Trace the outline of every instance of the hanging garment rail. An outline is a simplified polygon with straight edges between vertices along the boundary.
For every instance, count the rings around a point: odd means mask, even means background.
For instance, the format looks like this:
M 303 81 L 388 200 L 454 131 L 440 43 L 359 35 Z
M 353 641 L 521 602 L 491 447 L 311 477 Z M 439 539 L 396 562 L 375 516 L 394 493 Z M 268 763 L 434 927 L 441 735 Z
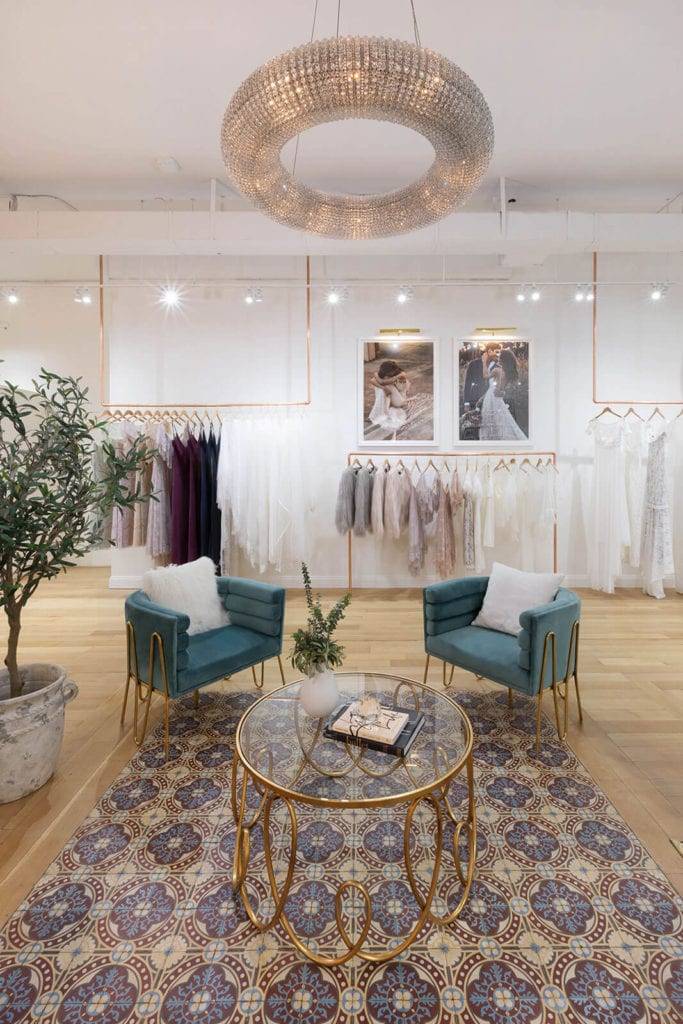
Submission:
M 306 398 L 295 401 L 214 403 L 209 404 L 192 402 L 182 403 L 131 403 L 126 411 L 130 413 L 131 409 L 142 410 L 187 409 L 266 408 L 289 408 L 310 406 L 312 399 L 312 352 L 311 329 L 311 257 L 306 255 L 305 295 L 306 335 Z M 105 283 L 104 276 L 104 256 L 99 256 L 99 285 L 98 289 L 99 307 L 99 369 L 100 405 L 105 412 L 121 410 L 127 403 L 113 403 L 105 401 L 106 391 L 105 383 L 107 360 L 104 306 Z
M 680 400 L 640 400 L 636 398 L 615 398 L 605 399 L 598 396 L 598 317 L 599 287 L 604 287 L 604 284 L 599 285 L 598 278 L 598 254 L 595 250 L 592 255 L 592 292 L 593 296 L 592 309 L 592 399 L 594 405 L 669 406 L 679 406 L 683 404 Z
M 347 465 L 351 465 L 354 459 L 385 460 L 390 462 L 394 460 L 423 459 L 447 462 L 460 460 L 496 457 L 503 460 L 542 458 L 550 459 L 554 468 L 557 470 L 557 453 L 551 450 L 539 451 L 475 451 L 469 452 L 457 451 L 445 452 L 441 451 L 428 453 L 422 452 L 408 452 L 400 453 L 388 451 L 352 451 L 347 454 Z M 348 583 L 348 590 L 353 590 L 353 531 L 349 530 L 347 537 Z M 557 572 L 558 559 L 557 550 L 557 523 L 554 521 L 552 530 L 553 544 L 553 571 Z

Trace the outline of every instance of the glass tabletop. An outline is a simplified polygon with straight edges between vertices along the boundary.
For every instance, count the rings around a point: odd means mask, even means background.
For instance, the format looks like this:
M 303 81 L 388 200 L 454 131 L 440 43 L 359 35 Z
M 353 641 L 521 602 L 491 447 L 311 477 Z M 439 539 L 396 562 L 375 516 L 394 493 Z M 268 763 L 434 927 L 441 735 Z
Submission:
M 448 696 L 412 680 L 380 673 L 336 673 L 340 696 L 339 709 L 321 719 L 308 717 L 298 698 L 300 682 L 289 684 L 257 700 L 244 714 L 237 729 L 236 744 L 239 759 L 257 781 L 283 796 L 310 804 L 353 807 L 393 804 L 446 785 L 462 768 L 472 747 L 472 729 L 465 712 Z M 334 719 L 343 705 L 367 695 L 377 697 L 383 707 L 417 710 L 424 716 L 423 726 L 405 758 L 325 737 L 324 730 L 330 719 Z

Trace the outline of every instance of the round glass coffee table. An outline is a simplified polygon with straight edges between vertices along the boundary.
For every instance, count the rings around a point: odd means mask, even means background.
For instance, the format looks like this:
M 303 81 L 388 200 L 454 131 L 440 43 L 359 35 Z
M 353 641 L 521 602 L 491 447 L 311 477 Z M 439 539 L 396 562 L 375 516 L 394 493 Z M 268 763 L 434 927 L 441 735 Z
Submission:
M 258 699 L 246 710 L 237 727 L 232 774 L 232 810 L 236 825 L 233 884 L 252 923 L 263 932 L 280 922 L 298 951 L 323 967 L 343 964 L 353 956 L 379 963 L 396 956 L 412 944 L 427 921 L 447 926 L 459 916 L 467 900 L 475 870 L 476 850 L 476 822 L 472 759 L 473 731 L 465 712 L 449 696 L 409 679 L 376 673 L 338 673 L 337 678 L 341 703 L 367 695 L 377 696 L 383 706 L 419 710 L 424 716 L 424 725 L 404 758 L 324 737 L 328 717 L 319 720 L 306 715 L 298 699 L 299 683 L 288 684 Z M 296 931 L 287 905 L 297 865 L 297 840 L 302 812 L 310 817 L 316 807 L 328 822 L 355 809 L 380 818 L 384 822 L 402 820 L 404 874 L 417 905 L 417 917 L 409 932 L 393 944 L 368 940 L 373 918 L 372 896 L 367 884 L 352 876 L 335 883 L 334 914 L 340 941 L 336 951 L 327 956 L 309 945 Z M 440 913 L 436 913 L 435 900 L 446 848 L 459 884 L 455 907 L 439 901 Z M 430 815 L 432 822 L 418 844 L 413 834 L 416 816 L 423 821 Z M 250 854 L 254 848 L 265 861 L 265 872 L 250 872 Z M 271 837 L 276 813 L 282 816 L 275 845 Z M 321 843 L 327 826 L 319 828 Z

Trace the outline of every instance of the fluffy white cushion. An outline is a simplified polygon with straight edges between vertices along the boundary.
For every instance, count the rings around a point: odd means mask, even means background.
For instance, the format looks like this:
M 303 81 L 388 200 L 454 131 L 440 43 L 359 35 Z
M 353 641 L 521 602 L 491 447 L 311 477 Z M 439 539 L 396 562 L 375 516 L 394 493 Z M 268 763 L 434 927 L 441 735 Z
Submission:
M 202 557 L 197 560 L 186 564 L 169 566 L 147 571 L 143 576 L 143 590 L 153 602 L 177 612 L 187 614 L 190 618 L 190 626 L 188 632 L 192 634 L 201 633 L 227 624 L 229 620 L 227 612 L 223 606 L 217 590 L 214 564 L 210 558 Z
M 481 611 L 471 624 L 515 635 L 521 631 L 519 617 L 522 612 L 547 603 L 554 599 L 564 577 L 562 574 L 524 572 L 494 561 Z

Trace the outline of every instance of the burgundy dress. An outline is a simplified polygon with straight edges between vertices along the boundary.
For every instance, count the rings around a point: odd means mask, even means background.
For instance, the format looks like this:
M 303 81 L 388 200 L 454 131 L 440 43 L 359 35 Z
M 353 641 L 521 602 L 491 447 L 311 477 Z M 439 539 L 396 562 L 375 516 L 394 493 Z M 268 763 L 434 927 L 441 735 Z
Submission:
M 177 437 L 173 437 L 172 442 L 171 516 L 171 559 L 174 564 L 182 564 L 188 561 L 188 550 L 187 546 L 188 530 L 188 486 L 189 454 L 185 444 Z
M 187 554 L 186 561 L 193 561 L 200 557 L 200 496 L 201 462 L 202 456 L 200 443 L 192 434 L 188 439 L 187 445 L 188 457 L 187 504 Z

